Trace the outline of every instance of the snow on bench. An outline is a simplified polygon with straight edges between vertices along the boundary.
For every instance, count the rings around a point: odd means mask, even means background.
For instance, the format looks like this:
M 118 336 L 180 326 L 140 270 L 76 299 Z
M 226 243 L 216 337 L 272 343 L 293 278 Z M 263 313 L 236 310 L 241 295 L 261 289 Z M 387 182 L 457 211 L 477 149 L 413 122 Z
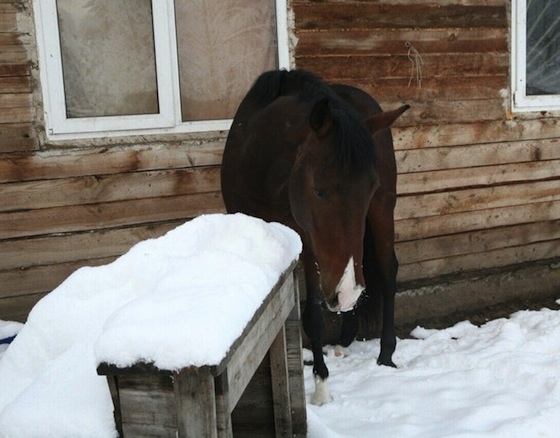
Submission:
M 296 233 L 280 224 L 269 224 L 259 219 L 238 214 L 201 216 L 180 226 L 161 237 L 140 242 L 127 253 L 108 265 L 82 268 L 73 273 L 57 288 L 41 300 L 30 313 L 27 322 L 0 361 L 0 428 L 8 434 L 13 430 L 15 436 L 85 436 L 108 437 L 115 435 L 110 394 L 105 379 L 97 375 L 96 368 L 101 363 L 124 369 L 139 364 L 149 364 L 156 369 L 174 371 L 189 369 L 219 369 L 225 358 L 231 357 L 238 341 L 277 285 L 280 279 L 288 279 L 301 250 L 301 243 Z

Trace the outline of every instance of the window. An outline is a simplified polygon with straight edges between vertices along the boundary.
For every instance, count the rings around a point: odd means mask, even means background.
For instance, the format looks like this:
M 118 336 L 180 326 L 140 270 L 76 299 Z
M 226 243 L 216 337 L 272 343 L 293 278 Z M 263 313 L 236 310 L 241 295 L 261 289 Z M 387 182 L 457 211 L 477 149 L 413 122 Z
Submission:
M 517 111 L 560 110 L 560 0 L 512 0 L 512 41 L 513 91 L 513 109 Z
M 222 0 L 218 1 L 196 0 L 34 0 L 34 6 L 47 133 L 50 138 L 72 138 L 143 133 L 189 132 L 228 129 L 238 104 L 258 74 L 269 69 L 288 67 L 286 0 Z

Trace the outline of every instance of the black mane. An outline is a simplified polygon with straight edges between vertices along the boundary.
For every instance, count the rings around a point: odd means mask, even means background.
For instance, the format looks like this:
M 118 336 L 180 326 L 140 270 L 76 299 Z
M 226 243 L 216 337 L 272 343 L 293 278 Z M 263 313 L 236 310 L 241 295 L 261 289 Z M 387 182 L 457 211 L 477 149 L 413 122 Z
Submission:
M 247 96 L 264 106 L 279 97 L 289 95 L 297 96 L 302 100 L 314 103 L 327 97 L 332 115 L 335 139 L 333 146 L 337 163 L 340 169 L 349 172 L 370 169 L 375 166 L 375 153 L 371 135 L 358 112 L 340 99 L 330 86 L 317 76 L 304 70 L 274 70 L 262 74 L 256 81 Z

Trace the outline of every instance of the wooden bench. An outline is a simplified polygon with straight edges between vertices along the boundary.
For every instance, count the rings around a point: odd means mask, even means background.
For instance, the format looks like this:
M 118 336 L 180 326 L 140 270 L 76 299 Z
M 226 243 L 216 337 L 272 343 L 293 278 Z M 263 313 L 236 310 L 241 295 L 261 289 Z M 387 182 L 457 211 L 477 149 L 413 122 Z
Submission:
M 121 437 L 224 437 L 241 436 L 244 432 L 249 436 L 260 429 L 259 436 L 271 435 L 279 437 L 306 436 L 306 413 L 301 346 L 298 275 L 297 262 L 294 262 L 282 275 L 244 330 L 218 365 L 186 368 L 176 371 L 158 369 L 151 364 L 139 363 L 127 368 L 119 368 L 112 364 L 102 363 L 97 368 L 98 374 L 107 376 L 113 402 L 116 425 Z M 232 414 L 237 404 L 246 406 L 249 416 L 262 409 L 263 400 L 268 402 L 274 419 L 245 419 L 243 413 L 233 416 L 240 419 L 239 427 L 232 422 Z M 257 382 L 255 376 L 264 374 L 270 376 L 269 384 Z M 272 394 L 262 394 L 267 388 Z M 273 423 L 266 427 L 262 423 Z

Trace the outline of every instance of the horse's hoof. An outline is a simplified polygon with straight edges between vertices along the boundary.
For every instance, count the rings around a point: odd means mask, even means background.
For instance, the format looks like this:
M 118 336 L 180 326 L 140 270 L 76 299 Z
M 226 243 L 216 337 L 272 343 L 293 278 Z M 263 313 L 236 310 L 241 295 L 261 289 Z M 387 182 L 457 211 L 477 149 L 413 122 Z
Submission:
M 389 358 L 389 359 L 378 358 L 377 363 L 378 365 L 382 365 L 387 366 L 394 368 L 397 368 L 396 364 Z
M 349 356 L 350 354 L 349 350 L 346 348 L 341 346 L 341 345 L 337 345 L 333 347 L 333 353 L 335 357 L 340 357 L 345 358 Z

